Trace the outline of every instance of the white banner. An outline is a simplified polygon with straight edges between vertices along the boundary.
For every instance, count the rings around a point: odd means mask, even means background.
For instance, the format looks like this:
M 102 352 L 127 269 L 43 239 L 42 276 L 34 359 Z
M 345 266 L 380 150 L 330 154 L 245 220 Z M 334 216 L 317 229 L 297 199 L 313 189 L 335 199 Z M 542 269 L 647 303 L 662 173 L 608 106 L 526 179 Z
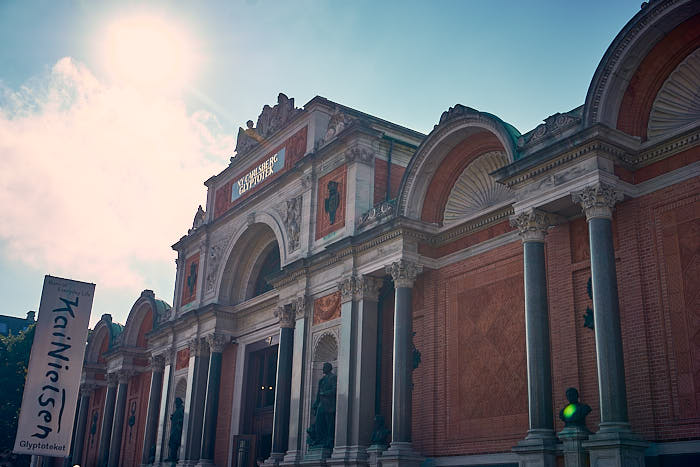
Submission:
M 46 275 L 44 282 L 23 397 L 14 449 L 15 453 L 62 457 L 70 455 L 70 445 L 78 397 L 90 315 L 94 293 L 95 285 Z

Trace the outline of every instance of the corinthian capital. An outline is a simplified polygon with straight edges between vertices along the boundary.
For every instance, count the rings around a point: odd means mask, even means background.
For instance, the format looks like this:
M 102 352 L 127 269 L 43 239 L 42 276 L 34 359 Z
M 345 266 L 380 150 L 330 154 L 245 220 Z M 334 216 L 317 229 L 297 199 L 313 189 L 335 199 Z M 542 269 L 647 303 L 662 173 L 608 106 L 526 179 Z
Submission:
M 338 289 L 341 294 L 341 302 L 344 303 L 348 301 L 352 300 L 356 293 L 358 288 L 358 282 L 357 278 L 353 274 L 344 279 L 338 283 Z
M 230 336 L 218 333 L 214 333 L 206 336 L 206 340 L 209 346 L 211 352 L 221 353 L 230 340 Z
M 150 366 L 153 372 L 162 372 L 164 371 L 165 361 L 165 356 L 162 354 L 158 354 L 150 357 Z
M 278 307 L 274 312 L 275 317 L 279 318 L 279 323 L 281 328 L 294 328 L 296 320 L 295 310 L 292 304 Z
M 421 273 L 423 269 L 422 265 L 402 259 L 397 262 L 395 262 L 390 265 L 386 266 L 386 270 L 392 277 L 396 287 L 412 287 L 417 275 Z
M 616 190 L 614 186 L 602 183 L 598 183 L 571 194 L 573 201 L 581 205 L 586 215 L 587 220 L 595 218 L 601 218 L 612 219 L 612 210 L 615 204 L 623 199 L 623 194 Z
M 201 356 L 206 353 L 207 347 L 207 343 L 205 339 L 201 338 L 192 338 L 188 343 L 189 350 L 191 355 L 197 356 Z
M 534 209 L 529 209 L 511 217 L 510 222 L 511 226 L 518 228 L 519 234 L 523 243 L 528 242 L 543 242 L 549 226 L 552 225 L 551 218 L 547 213 Z

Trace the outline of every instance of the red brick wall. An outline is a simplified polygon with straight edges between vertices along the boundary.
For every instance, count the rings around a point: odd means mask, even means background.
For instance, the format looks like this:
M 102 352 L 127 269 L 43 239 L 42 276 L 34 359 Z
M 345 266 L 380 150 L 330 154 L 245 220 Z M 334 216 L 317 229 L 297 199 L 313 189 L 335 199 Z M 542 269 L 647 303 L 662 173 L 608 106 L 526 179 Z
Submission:
M 633 429 L 650 441 L 669 441 L 700 437 L 700 377 L 693 376 L 700 373 L 700 336 L 699 299 L 700 291 L 700 178 L 696 178 L 618 205 L 615 211 L 614 234 L 629 413 Z M 554 397 L 556 413 L 565 404 L 564 391 L 569 385 L 579 388 L 582 400 L 594 409 L 588 419 L 588 428 L 596 431 L 599 418 L 594 332 L 583 326 L 583 314 L 591 302 L 586 290 L 590 271 L 587 225 L 582 218 L 552 229 L 546 239 L 550 319 L 552 338 Z M 556 429 L 564 427 L 557 419 Z
M 146 313 L 142 321 L 137 337 L 137 341 L 136 345 L 142 348 L 146 348 L 147 342 L 146 334 L 152 330 L 153 326 L 153 314 L 151 310 L 146 312 Z
M 696 15 L 677 27 L 663 38 L 646 56 L 631 79 L 623 97 L 618 116 L 617 128 L 629 134 L 642 137 L 646 141 L 648 120 L 653 102 L 662 85 L 671 72 L 691 53 L 700 46 L 700 15 Z
M 151 372 L 144 372 L 136 375 L 129 379 L 127 393 L 127 401 L 124 416 L 124 422 L 122 430 L 122 440 L 120 458 L 120 466 L 125 467 L 134 467 L 140 465 L 143 450 L 143 446 L 146 418 L 150 388 Z M 134 422 L 133 426 L 129 426 L 129 421 L 132 416 L 134 417 Z
M 216 432 L 214 462 L 218 466 L 222 466 L 227 465 L 231 429 L 230 428 L 233 400 L 234 380 L 237 348 L 237 344 L 229 344 L 224 349 L 222 355 L 222 363 L 220 389 Z
M 384 160 L 375 158 L 374 175 L 374 204 L 380 203 L 386 199 L 388 162 Z M 406 169 L 405 167 L 392 163 L 391 168 L 391 186 L 390 199 L 395 199 L 398 195 L 399 187 L 404 173 Z
M 318 184 L 317 214 L 316 229 L 316 238 L 317 240 L 345 226 L 345 213 L 347 182 L 347 175 L 346 164 L 330 172 L 319 179 Z M 335 222 L 331 224 L 329 215 L 325 210 L 325 205 L 324 200 L 329 196 L 328 184 L 331 180 L 338 182 L 338 191 L 340 195 L 340 204 L 336 211 Z
M 414 371 L 413 416 L 413 439 L 417 449 L 425 455 L 452 455 L 508 451 L 527 431 L 527 385 L 525 351 L 522 247 L 519 241 L 437 270 L 424 272 L 415 283 L 413 296 L 414 304 L 413 324 L 415 333 L 414 343 L 421 353 L 421 365 Z

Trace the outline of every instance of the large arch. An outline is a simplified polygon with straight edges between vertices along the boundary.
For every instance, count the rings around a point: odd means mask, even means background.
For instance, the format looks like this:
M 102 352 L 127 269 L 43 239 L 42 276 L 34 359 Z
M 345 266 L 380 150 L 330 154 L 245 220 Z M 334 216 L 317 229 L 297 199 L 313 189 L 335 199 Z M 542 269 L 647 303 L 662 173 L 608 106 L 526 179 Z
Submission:
M 255 286 L 257 279 L 270 255 L 277 251 L 278 263 L 281 264 L 284 257 L 285 246 L 281 236 L 281 228 L 276 232 L 267 222 L 255 222 L 240 230 L 233 238 L 227 250 L 225 265 L 222 269 L 218 287 L 217 296 L 220 303 L 233 305 L 244 301 L 255 296 Z
M 600 123 L 619 129 L 646 139 L 646 128 L 644 124 L 649 114 L 649 110 L 655 96 L 665 79 L 686 56 L 698 47 L 699 41 L 697 22 L 700 11 L 700 2 L 692 0 L 669 0 L 649 2 L 624 26 L 608 48 L 596 70 L 588 90 L 583 113 L 583 126 L 588 127 Z M 629 108 L 629 115 L 621 115 L 622 106 Z M 696 36 L 689 39 L 689 35 Z
M 405 171 L 401 184 L 398 209 L 399 215 L 434 223 L 442 224 L 444 212 L 453 187 L 468 166 L 478 158 L 488 153 L 499 153 L 504 164 L 511 163 L 519 158 L 515 143 L 520 135 L 517 129 L 493 115 L 460 105 L 456 105 L 443 113 L 439 123 L 419 147 Z M 480 164 L 485 171 L 488 164 Z
M 145 348 L 145 343 L 144 338 L 146 333 L 157 327 L 158 323 L 162 321 L 170 308 L 170 304 L 156 298 L 152 290 L 144 290 L 133 305 L 129 313 L 124 329 L 122 339 L 122 345 L 129 347 L 140 347 Z
M 102 355 L 116 344 L 116 340 L 123 330 L 123 326 L 112 322 L 112 317 L 108 314 L 104 314 L 95 326 L 88 340 L 85 356 L 85 362 L 90 363 L 103 363 L 101 360 Z

